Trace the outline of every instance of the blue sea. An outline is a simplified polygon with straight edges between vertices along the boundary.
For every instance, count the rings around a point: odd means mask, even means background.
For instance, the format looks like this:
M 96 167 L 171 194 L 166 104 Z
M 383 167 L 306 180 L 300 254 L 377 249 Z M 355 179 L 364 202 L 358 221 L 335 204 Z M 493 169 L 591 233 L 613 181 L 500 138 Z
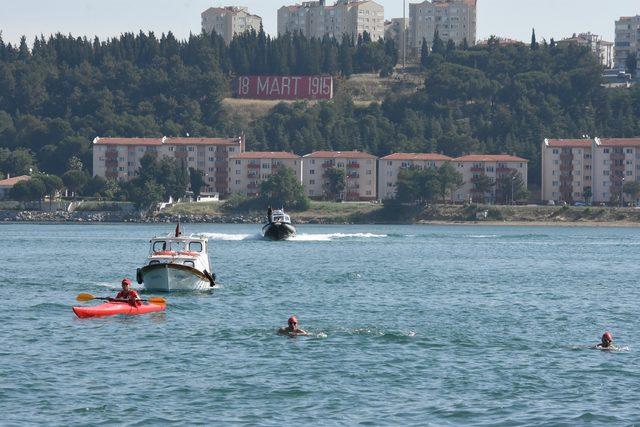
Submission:
M 79 292 L 113 297 L 123 276 L 133 277 L 147 256 L 149 238 L 173 231 L 173 224 L 0 224 L 0 268 L 0 425 L 256 425 L 260 426 L 333 425 L 627 425 L 640 424 L 639 306 L 640 228 L 444 226 L 299 226 L 296 240 L 283 242 L 262 241 L 257 225 L 186 224 L 183 231 L 210 237 L 210 259 L 220 285 L 211 292 L 167 294 L 167 311 L 143 316 L 77 319 L 71 309 Z M 290 338 L 275 333 L 294 314 L 310 336 Z M 601 351 L 592 348 L 606 329 L 614 333 L 616 351 Z

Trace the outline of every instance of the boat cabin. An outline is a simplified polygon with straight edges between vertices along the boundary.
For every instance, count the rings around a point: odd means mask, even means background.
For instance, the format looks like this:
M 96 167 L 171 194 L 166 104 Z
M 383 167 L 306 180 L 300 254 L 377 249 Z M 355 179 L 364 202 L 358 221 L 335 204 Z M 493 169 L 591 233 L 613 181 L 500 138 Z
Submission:
M 272 222 L 277 223 L 275 222 L 286 223 L 291 223 L 290 216 L 286 214 L 285 214 L 283 210 L 274 210 L 272 213 Z
M 194 262 L 198 259 L 207 257 L 206 239 L 202 239 L 193 237 L 180 237 L 166 236 L 164 237 L 155 237 L 150 242 L 149 265 L 167 262 L 169 260 L 175 261 L 176 258 L 181 259 L 181 263 L 192 267 L 197 267 Z

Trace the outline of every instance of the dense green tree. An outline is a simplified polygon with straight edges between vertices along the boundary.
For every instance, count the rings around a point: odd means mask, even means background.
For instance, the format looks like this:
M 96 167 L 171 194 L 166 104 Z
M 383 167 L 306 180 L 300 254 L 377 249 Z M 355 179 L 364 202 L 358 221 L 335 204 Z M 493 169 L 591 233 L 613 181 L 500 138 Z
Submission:
M 13 151 L 6 149 L 0 148 L 0 170 L 3 172 L 12 176 L 24 175 L 28 175 L 36 170 L 33 154 L 28 149 L 18 148 Z
M 281 167 L 260 184 L 260 194 L 259 198 L 262 202 L 263 206 L 270 206 L 287 208 L 301 210 L 306 210 L 309 206 L 309 201 L 304 192 L 304 188 L 293 170 L 287 167 Z
M 50 206 L 57 193 L 64 188 L 64 184 L 61 178 L 55 175 L 43 174 L 38 174 L 34 176 L 41 181 L 44 185 L 45 189 L 45 193 L 49 198 Z
M 638 57 L 636 53 L 634 52 L 629 52 L 629 53 L 626 59 L 625 64 L 626 71 L 632 75 L 635 76 L 636 72 L 638 68 Z
M 530 46 L 531 50 L 536 50 L 539 48 L 539 44 L 537 41 L 536 36 L 535 29 L 536 28 L 532 29 L 531 42 Z
M 514 170 L 497 178 L 495 183 L 496 197 L 496 203 L 507 204 L 511 204 L 520 201 L 525 200 L 529 194 L 527 190 L 526 182 L 522 179 L 521 175 Z
M 627 195 L 630 200 L 634 203 L 640 198 L 640 182 L 636 181 L 626 181 L 623 186 L 623 191 L 625 195 Z
M 190 187 L 196 199 L 200 196 L 201 190 L 206 184 L 203 172 L 199 170 L 193 168 L 189 168 Z
M 65 187 L 72 192 L 74 198 L 81 192 L 84 186 L 88 182 L 89 178 L 86 172 L 79 170 L 69 170 L 61 177 Z
M 487 194 L 491 192 L 492 188 L 496 185 L 495 181 L 487 175 L 482 173 L 475 177 L 473 183 L 473 187 L 475 191 L 474 200 L 481 203 L 485 203 L 487 199 Z
M 32 201 L 41 201 L 47 191 L 45 185 L 42 180 L 36 177 L 34 177 L 28 180 L 19 182 L 14 185 L 10 192 L 10 198 L 14 200 L 25 202 Z
M 346 175 L 343 169 L 335 167 L 330 167 L 325 170 L 325 181 L 323 185 L 323 189 L 325 198 L 332 201 L 340 200 L 344 198 L 344 192 L 346 188 Z
M 584 188 L 582 196 L 585 203 L 590 203 L 593 195 L 592 191 L 592 187 L 588 186 Z
M 420 63 L 423 67 L 428 67 L 429 48 L 428 44 L 425 38 L 423 38 L 422 41 Z
M 444 42 L 440 37 L 438 29 L 436 28 L 435 32 L 434 30 L 434 35 L 431 47 L 431 51 L 435 54 L 445 55 L 446 51 L 446 47 Z
M 438 175 L 439 193 L 442 201 L 445 202 L 448 194 L 451 198 L 454 192 L 462 186 L 464 182 L 462 174 L 456 171 L 454 166 L 451 163 L 447 162 L 441 165 L 438 169 Z

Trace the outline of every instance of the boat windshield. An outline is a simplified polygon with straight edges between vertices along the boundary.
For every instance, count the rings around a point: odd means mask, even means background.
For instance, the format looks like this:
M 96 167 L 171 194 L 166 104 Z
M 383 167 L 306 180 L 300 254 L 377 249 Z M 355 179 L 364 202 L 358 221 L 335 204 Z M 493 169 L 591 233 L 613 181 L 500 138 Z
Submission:
M 152 241 L 152 252 L 170 251 L 179 252 L 203 252 L 203 243 L 200 241 L 196 241 L 174 240 L 166 239 L 168 240 L 156 240 Z
M 274 211 L 272 215 L 272 221 L 275 222 L 290 222 L 290 216 L 281 211 Z

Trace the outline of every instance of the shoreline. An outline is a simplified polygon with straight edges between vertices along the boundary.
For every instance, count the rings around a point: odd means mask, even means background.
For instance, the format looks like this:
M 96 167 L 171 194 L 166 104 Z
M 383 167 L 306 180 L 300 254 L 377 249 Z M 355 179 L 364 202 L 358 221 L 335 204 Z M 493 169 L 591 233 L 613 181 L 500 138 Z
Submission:
M 0 224 L 5 223 L 17 224 L 22 223 L 40 224 L 59 223 L 121 223 L 150 224 L 173 223 L 179 221 L 185 223 L 220 224 L 263 224 L 264 220 L 260 216 L 248 214 L 226 215 L 157 215 L 150 217 L 121 212 L 71 212 L 13 211 L 0 211 Z M 524 221 L 520 219 L 516 220 L 438 220 L 392 221 L 377 221 L 364 218 L 348 220 L 343 217 L 339 218 L 323 217 L 307 217 L 301 215 L 293 222 L 297 225 L 421 225 L 442 226 L 462 226 L 466 227 L 481 226 L 506 227 L 597 227 L 633 228 L 640 227 L 640 222 L 625 220 L 598 221 L 586 220 L 570 220 L 550 221 L 538 220 Z

